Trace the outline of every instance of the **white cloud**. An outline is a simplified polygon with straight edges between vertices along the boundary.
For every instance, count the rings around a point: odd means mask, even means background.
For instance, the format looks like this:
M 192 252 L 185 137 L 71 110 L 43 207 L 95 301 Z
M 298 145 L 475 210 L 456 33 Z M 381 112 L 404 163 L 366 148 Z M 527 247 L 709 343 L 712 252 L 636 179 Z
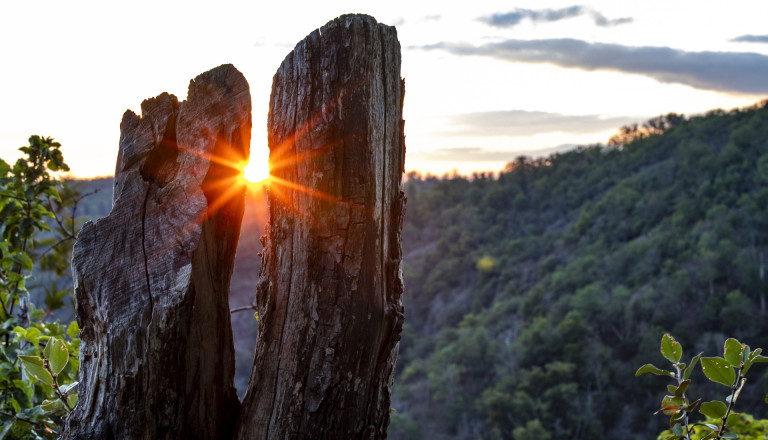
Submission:
M 476 46 L 444 42 L 422 46 L 425 50 L 444 50 L 455 55 L 479 55 L 507 61 L 533 63 L 548 63 L 563 67 L 591 70 L 607 70 L 638 74 L 651 77 L 663 83 L 679 83 L 700 89 L 749 94 L 768 94 L 768 56 L 756 53 L 734 52 L 689 52 L 673 48 L 644 46 L 638 47 L 604 43 L 592 43 L 575 39 L 557 39 L 525 40 L 512 39 Z

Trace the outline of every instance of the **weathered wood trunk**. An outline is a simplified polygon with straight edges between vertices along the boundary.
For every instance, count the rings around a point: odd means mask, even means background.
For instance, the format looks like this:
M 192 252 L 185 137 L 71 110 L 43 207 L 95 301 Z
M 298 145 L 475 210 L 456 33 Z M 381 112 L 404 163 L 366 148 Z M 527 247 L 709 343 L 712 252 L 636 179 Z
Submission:
M 109 216 L 84 225 L 74 249 L 73 266 L 78 319 L 82 335 L 79 401 L 66 426 L 62 439 L 214 439 L 231 437 L 239 406 L 233 382 L 234 362 L 228 302 L 228 290 L 243 211 L 244 187 L 238 184 L 240 162 L 248 159 L 251 130 L 251 104 L 247 80 L 232 65 L 223 65 L 191 80 L 187 101 L 181 103 L 167 93 L 143 102 L 141 118 L 130 111 L 123 116 L 112 209 Z
M 268 123 L 271 173 L 270 214 L 256 298 L 260 319 L 254 366 L 238 424 L 236 439 L 385 439 L 389 420 L 392 379 L 403 320 L 400 240 L 405 200 L 400 187 L 405 153 L 402 113 L 404 86 L 400 76 L 400 49 L 395 29 L 362 15 L 346 15 L 332 21 L 300 42 L 283 62 L 273 80 Z

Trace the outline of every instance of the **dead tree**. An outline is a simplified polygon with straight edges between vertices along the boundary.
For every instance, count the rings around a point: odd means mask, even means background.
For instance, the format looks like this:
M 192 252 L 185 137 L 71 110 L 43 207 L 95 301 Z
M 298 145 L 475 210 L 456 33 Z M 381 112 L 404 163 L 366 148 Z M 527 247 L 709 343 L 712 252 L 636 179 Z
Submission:
M 143 102 L 141 118 L 129 110 L 123 116 L 112 209 L 109 216 L 83 226 L 72 254 L 78 320 L 81 327 L 80 401 L 68 419 L 62 439 L 134 439 L 231 438 L 239 406 L 233 382 L 234 358 L 228 302 L 229 285 L 243 211 L 244 187 L 232 184 L 239 178 L 239 164 L 248 158 L 251 130 L 251 107 L 248 83 L 232 65 L 223 65 L 191 80 L 187 100 L 180 103 L 167 93 Z
M 377 439 L 386 437 L 394 366 L 403 320 L 400 240 L 405 201 L 401 186 L 405 150 L 402 114 L 404 84 L 400 76 L 400 49 L 395 29 L 362 15 L 344 15 L 313 32 L 286 57 L 273 80 L 268 123 L 271 174 L 269 218 L 256 302 L 260 319 L 254 365 L 237 428 L 237 439 Z

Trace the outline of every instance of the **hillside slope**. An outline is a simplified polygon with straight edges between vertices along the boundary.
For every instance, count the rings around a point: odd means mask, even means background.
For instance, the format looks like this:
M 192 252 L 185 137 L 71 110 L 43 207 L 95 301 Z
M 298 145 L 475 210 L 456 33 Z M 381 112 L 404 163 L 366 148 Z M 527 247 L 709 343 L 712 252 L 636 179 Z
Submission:
M 652 414 L 664 392 L 665 380 L 654 377 L 633 378 L 634 371 L 645 362 L 662 362 L 657 346 L 664 331 L 674 333 L 688 354 L 702 351 L 711 356 L 719 353 L 727 334 L 757 347 L 768 347 L 765 264 L 768 248 L 768 109 L 764 103 L 752 108 L 727 112 L 718 110 L 688 120 L 675 115 L 655 120 L 670 123 L 645 125 L 653 130 L 623 130 L 614 147 L 592 146 L 538 160 L 520 158 L 496 178 L 482 175 L 441 179 L 411 176 L 406 185 L 408 201 L 404 232 L 406 324 L 398 364 L 391 438 L 478 439 L 546 438 L 559 439 L 654 439 L 667 420 Z M 768 384 L 759 370 L 739 401 L 740 409 L 764 418 L 768 406 L 762 403 Z M 721 390 L 693 386 L 689 395 L 720 398 Z

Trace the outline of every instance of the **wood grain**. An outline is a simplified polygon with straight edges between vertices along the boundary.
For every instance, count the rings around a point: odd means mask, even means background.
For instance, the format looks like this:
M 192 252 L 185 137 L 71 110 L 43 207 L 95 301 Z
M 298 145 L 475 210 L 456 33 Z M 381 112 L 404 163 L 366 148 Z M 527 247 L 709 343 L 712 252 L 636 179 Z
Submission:
M 273 79 L 268 126 L 272 180 L 269 195 L 269 219 L 257 295 L 260 322 L 254 364 L 235 438 L 246 439 L 385 439 L 389 418 L 393 371 L 403 320 L 400 240 L 405 201 L 401 186 L 405 149 L 402 113 L 405 86 L 400 76 L 400 48 L 395 29 L 364 15 L 343 15 L 308 35 L 285 59 Z
M 111 214 L 83 227 L 74 249 L 73 260 L 77 314 L 81 335 L 79 401 L 65 426 L 64 439 L 128 439 L 231 438 L 239 404 L 233 384 L 234 361 L 228 300 L 228 292 L 243 211 L 244 187 L 232 184 L 238 180 L 238 163 L 248 158 L 251 132 L 251 103 L 247 81 L 232 65 L 223 65 L 191 80 L 187 100 L 179 103 L 175 97 L 166 93 L 143 102 L 141 117 L 128 110 L 123 116 Z

